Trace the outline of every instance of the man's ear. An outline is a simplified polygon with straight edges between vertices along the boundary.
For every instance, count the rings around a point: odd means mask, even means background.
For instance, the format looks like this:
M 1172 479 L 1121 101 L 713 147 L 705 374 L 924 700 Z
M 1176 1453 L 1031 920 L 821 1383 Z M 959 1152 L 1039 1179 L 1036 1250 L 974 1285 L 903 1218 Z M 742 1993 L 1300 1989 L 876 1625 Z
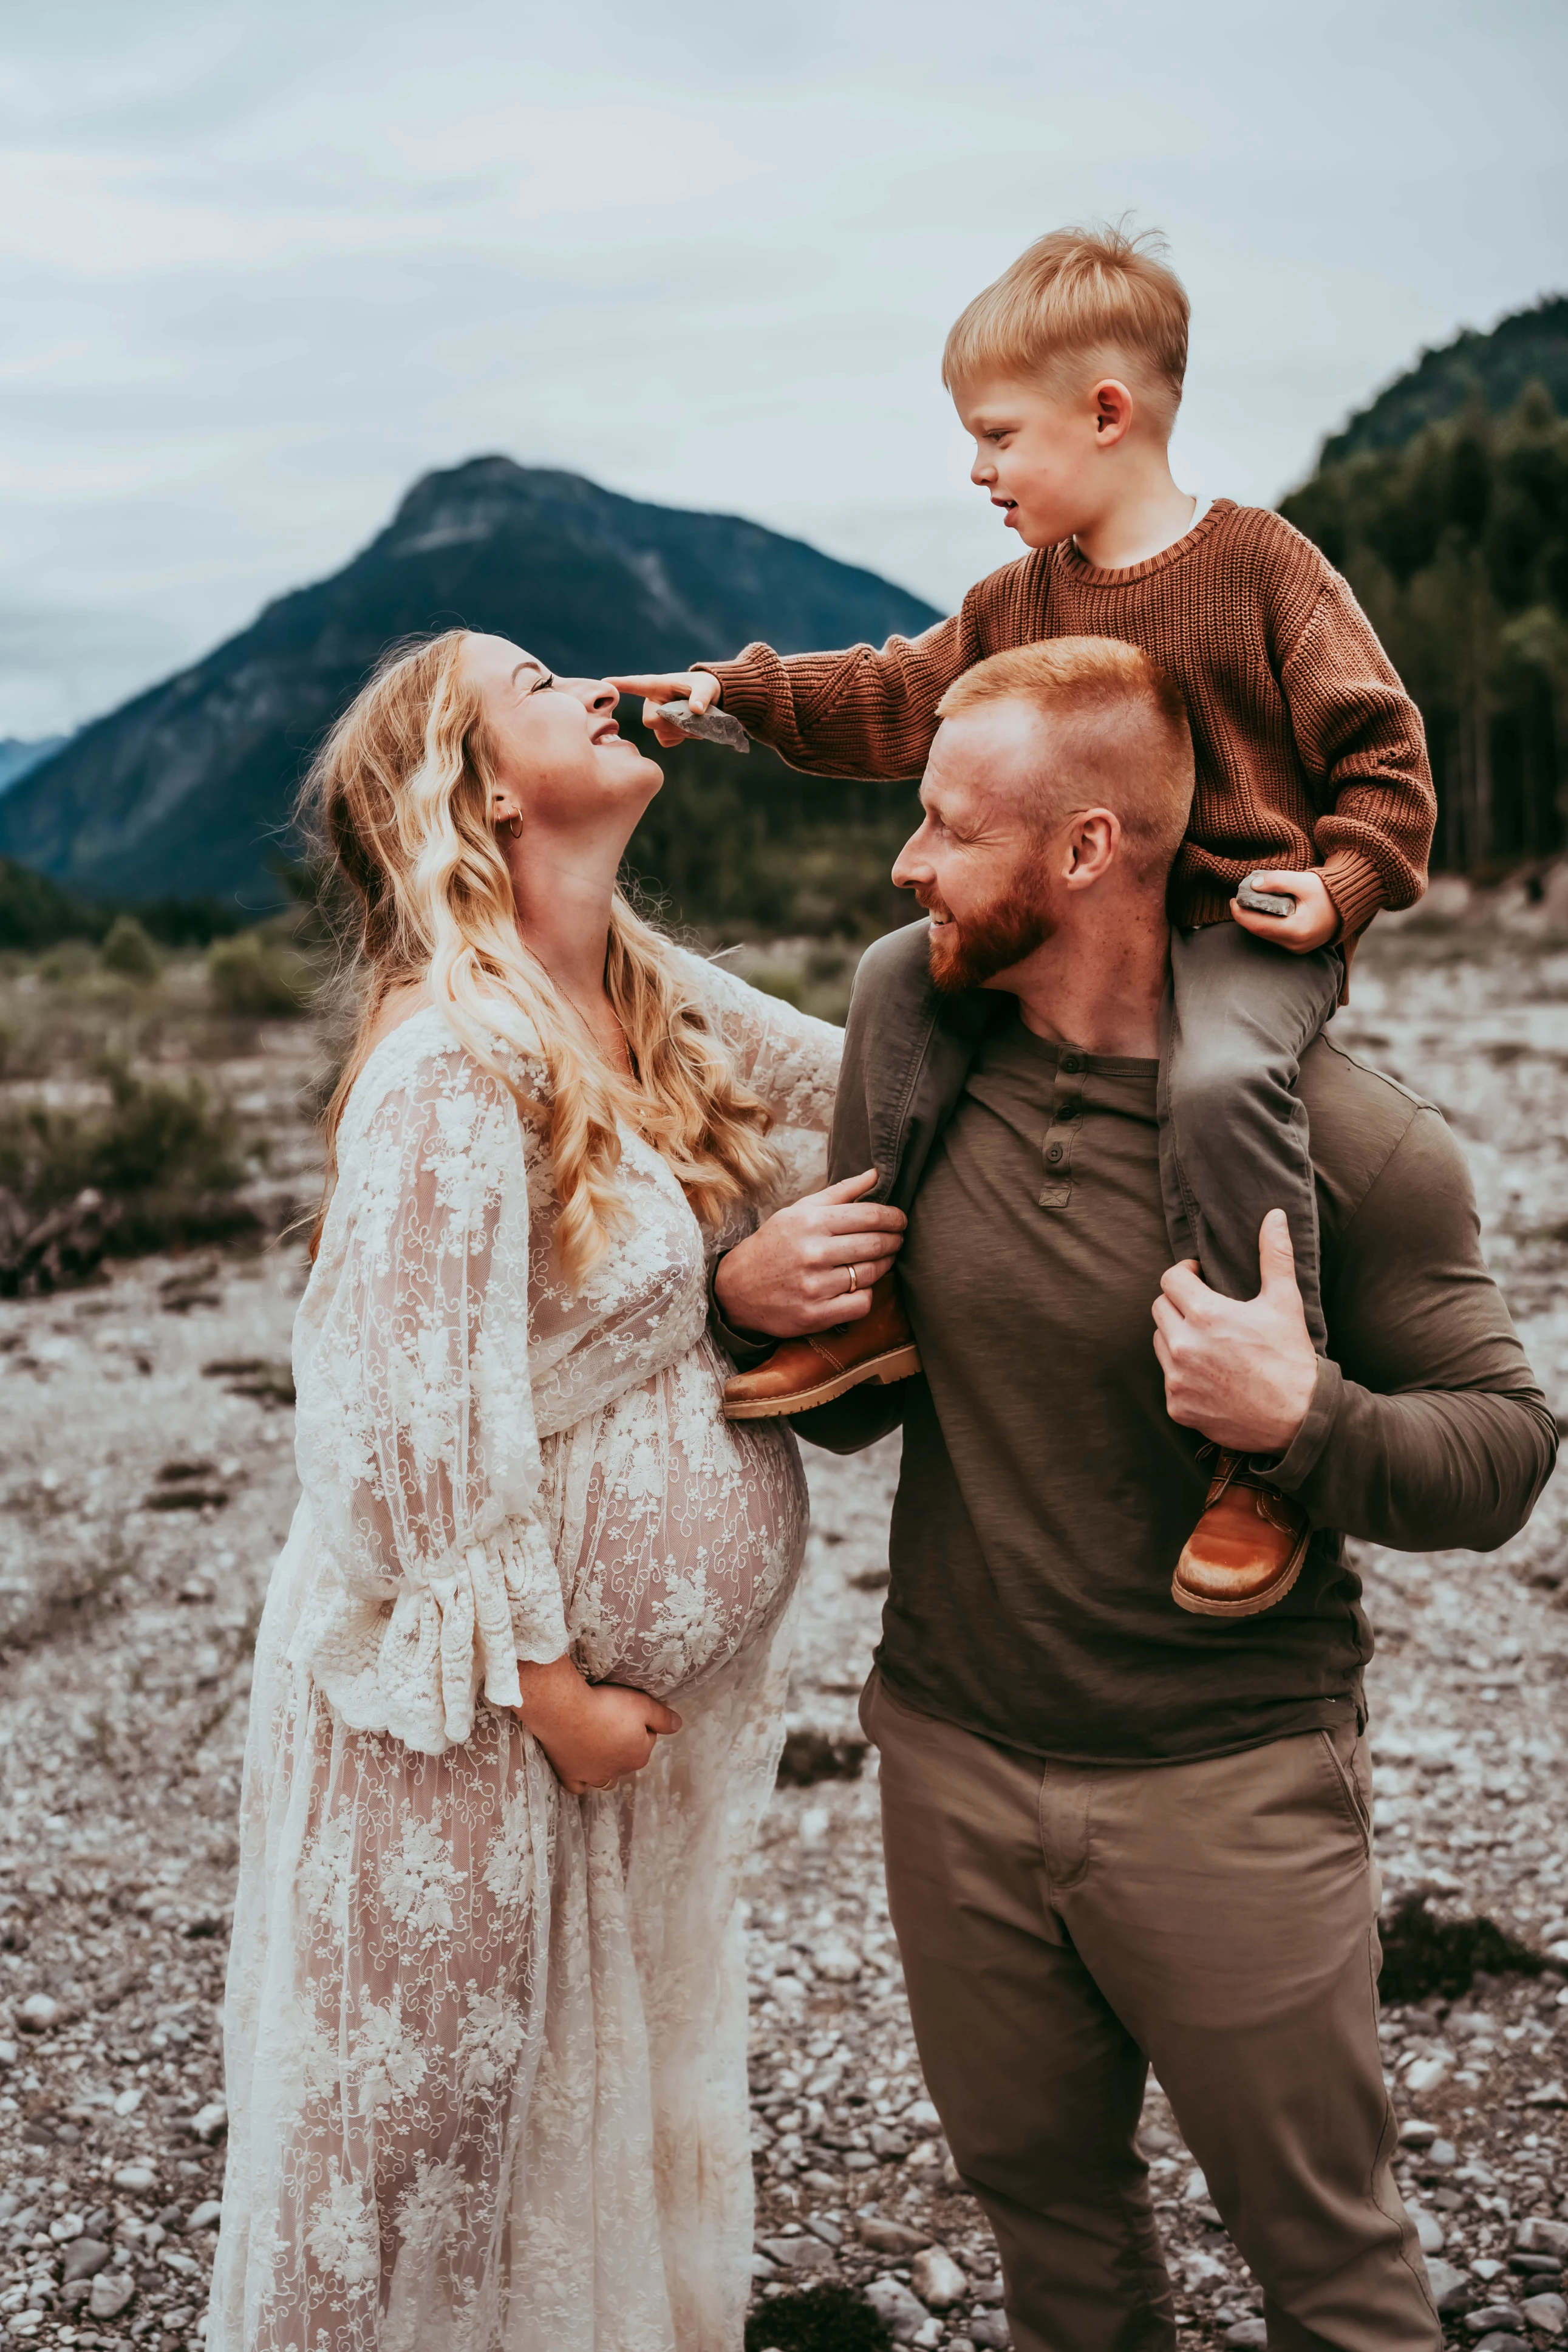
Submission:
M 1117 859 L 1122 833 L 1121 821 L 1114 812 L 1100 806 L 1079 813 L 1068 838 L 1066 879 L 1069 887 L 1086 887 L 1102 878 Z
M 1113 446 L 1125 436 L 1131 425 L 1134 410 L 1133 396 L 1126 384 L 1118 379 L 1104 379 L 1095 384 L 1091 390 L 1097 446 L 1103 447 Z

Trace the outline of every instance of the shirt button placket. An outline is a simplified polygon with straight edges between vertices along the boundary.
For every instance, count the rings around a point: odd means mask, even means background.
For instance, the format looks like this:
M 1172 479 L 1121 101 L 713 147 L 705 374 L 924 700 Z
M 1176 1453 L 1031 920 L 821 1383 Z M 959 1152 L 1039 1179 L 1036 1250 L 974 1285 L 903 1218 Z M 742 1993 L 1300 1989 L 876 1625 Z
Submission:
M 1072 1185 L 1072 1143 L 1082 1108 L 1081 1086 L 1074 1085 L 1064 1090 L 1061 1084 L 1063 1077 L 1080 1080 L 1086 1066 L 1083 1055 L 1070 1051 L 1060 1059 L 1051 1121 L 1043 1148 L 1044 1182 L 1037 1204 L 1044 1208 L 1063 1208 L 1070 1203 Z

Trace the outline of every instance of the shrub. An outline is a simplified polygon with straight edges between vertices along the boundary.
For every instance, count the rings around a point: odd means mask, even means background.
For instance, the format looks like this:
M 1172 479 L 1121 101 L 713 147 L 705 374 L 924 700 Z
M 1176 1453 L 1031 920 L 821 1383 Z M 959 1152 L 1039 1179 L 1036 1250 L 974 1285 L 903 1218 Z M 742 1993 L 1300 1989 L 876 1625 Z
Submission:
M 195 1079 L 184 1086 L 136 1076 L 122 1061 L 108 1060 L 98 1066 L 110 1088 L 110 1106 L 97 1113 L 77 1114 L 34 1105 L 0 1115 L 0 1184 L 36 1219 L 89 1190 L 102 1195 L 113 1217 L 109 1246 L 121 1255 L 256 1230 L 255 1213 L 233 1197 L 247 1173 L 232 1107 Z
M 745 2328 L 745 2352 L 889 2352 L 891 2340 L 887 2329 L 868 2303 L 844 2285 L 835 2281 L 768 2299 L 748 2317 Z
M 135 917 L 123 913 L 115 919 L 103 942 L 100 954 L 105 969 L 139 984 L 147 984 L 158 979 L 161 966 L 150 938 Z
M 1418 2000 L 1433 1994 L 1454 2000 L 1468 1990 L 1478 1972 L 1539 1976 L 1544 1964 L 1542 1958 L 1484 1916 L 1447 1919 L 1433 1914 L 1423 1895 L 1408 1895 L 1379 1928 L 1383 1957 L 1379 1990 L 1385 2003 Z
M 223 1011 L 238 1015 L 261 1018 L 294 1018 L 308 1011 L 315 994 L 316 976 L 310 961 L 291 943 L 262 929 L 253 929 L 216 943 L 207 953 L 206 963 L 208 984 L 216 1002 Z

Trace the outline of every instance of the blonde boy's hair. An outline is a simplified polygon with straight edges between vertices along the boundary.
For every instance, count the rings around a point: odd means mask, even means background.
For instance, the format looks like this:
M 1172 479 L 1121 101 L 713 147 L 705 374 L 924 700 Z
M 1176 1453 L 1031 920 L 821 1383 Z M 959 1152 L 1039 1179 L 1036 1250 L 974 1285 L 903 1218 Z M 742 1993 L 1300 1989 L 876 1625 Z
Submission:
M 1154 230 L 1133 236 L 1119 225 L 1097 228 L 1066 227 L 1037 239 L 997 280 L 972 300 L 949 332 L 943 353 L 942 382 L 951 394 L 987 374 L 1044 379 L 1058 388 L 1075 362 L 1102 352 L 1144 362 L 1148 374 L 1131 388 L 1153 398 L 1169 429 L 1180 403 L 1187 361 L 1190 306 L 1185 290 L 1165 260 L 1165 240 Z
M 1001 701 L 1023 701 L 1051 727 L 1051 755 L 1034 814 L 1040 833 L 1047 834 L 1077 809 L 1103 804 L 1120 817 L 1132 867 L 1143 878 L 1165 873 L 1186 831 L 1194 783 L 1194 757 L 1186 708 L 1176 684 L 1140 648 L 1118 639 L 1080 636 L 1042 641 L 994 654 L 961 675 L 936 706 L 939 719 L 953 719 Z

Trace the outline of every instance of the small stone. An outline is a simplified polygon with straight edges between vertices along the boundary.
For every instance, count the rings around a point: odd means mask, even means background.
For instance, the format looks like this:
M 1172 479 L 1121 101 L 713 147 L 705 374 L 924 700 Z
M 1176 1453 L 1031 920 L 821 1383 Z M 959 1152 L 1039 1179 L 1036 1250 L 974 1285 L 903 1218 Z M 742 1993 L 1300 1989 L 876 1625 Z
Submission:
M 1223 2340 L 1226 2345 L 1236 2348 L 1236 2352 L 1264 2352 L 1268 2340 L 1266 2323 L 1260 2318 L 1249 2318 L 1232 2325 L 1225 2332 Z
M 910 2265 L 912 2290 L 930 2311 L 945 2311 L 967 2297 L 969 2282 L 965 2272 L 943 2248 L 935 2245 L 916 2255 Z
M 138 2085 L 127 2089 L 117 2095 L 113 2103 L 113 2110 L 117 2116 L 125 2116 L 134 2113 L 142 2103 L 145 2096 L 144 2086 Z
M 112 2177 L 114 2186 L 126 2191 L 145 2193 L 155 2189 L 157 2185 L 157 2174 L 147 2166 L 131 2165 L 117 2169 Z
M 1426 2160 L 1429 2166 L 1440 2168 L 1451 2168 L 1458 2163 L 1457 2150 L 1453 2143 L 1442 2138 L 1437 2138 L 1432 2142 L 1426 2155 Z
M 915 2170 L 942 2170 L 949 2160 L 945 2144 L 942 2139 L 933 2138 L 921 2141 L 911 2149 L 906 2161 L 909 2168 Z
M 932 2243 L 930 2233 L 879 2216 L 862 2216 L 856 2221 L 857 2233 L 862 2242 L 874 2251 L 887 2254 L 909 2256 L 921 2252 Z
M 83 2233 L 84 2226 L 82 2217 L 75 2213 L 67 2213 L 49 2224 L 48 2235 L 58 2244 L 64 2244 L 79 2237 Z
M 1449 2060 L 1439 2056 L 1433 2055 L 1417 2060 L 1405 2074 L 1405 2086 L 1412 2096 L 1420 2097 L 1441 2085 L 1447 2079 L 1450 2071 Z
M 898 2120 L 901 2128 L 921 2137 L 936 2136 L 941 2131 L 941 2117 L 933 2103 L 925 2097 L 915 2101 L 902 2112 Z
M 227 2126 L 226 2101 L 218 2098 L 204 2105 L 192 2119 L 190 2128 L 195 2137 L 208 2144 L 212 2144 L 224 2135 Z
M 968 2324 L 970 2335 L 980 2352 L 1006 2352 L 1011 2343 L 1010 2330 L 1005 2315 L 998 2310 L 972 2318 Z
M 858 1979 L 863 1965 L 861 1957 L 848 1943 L 830 1941 L 812 1952 L 812 1960 L 816 1975 L 828 1982 L 849 1983 Z
M 0 2066 L 10 2067 L 16 2063 L 18 2055 L 18 2044 L 9 2038 L 0 2038 Z
M 878 2124 L 870 2129 L 868 2136 L 872 2156 L 882 2161 L 900 2161 L 910 2154 L 910 2142 L 902 2132 Z
M 844 2243 L 843 2233 L 833 2222 L 819 2215 L 807 2215 L 805 2221 L 805 2228 L 832 2250 L 837 2251 Z
M 111 2257 L 112 2248 L 105 2242 L 81 2235 L 69 2245 L 64 2256 L 63 2278 L 66 2283 L 90 2278 L 106 2266 Z
M 1204 2203 L 1209 2200 L 1209 2192 L 1205 2176 L 1201 2169 L 1194 2168 L 1189 2174 L 1183 2194 L 1184 2201 L 1189 2204 Z
M 1493 2332 L 1482 2338 L 1475 2348 L 1475 2352 L 1530 2352 L 1524 2338 L 1510 2331 Z
M 1441 2253 L 1446 2244 L 1445 2233 L 1434 2215 L 1425 2210 L 1412 2206 L 1409 2210 L 1412 2221 L 1415 2225 L 1422 2252 L 1427 2255 Z
M 105 2271 L 99 2273 L 92 2282 L 89 2310 L 93 2318 L 105 2320 L 115 2318 L 130 2305 L 136 2292 L 134 2280 L 128 2273 Z
M 1521 2252 L 1549 2255 L 1559 2262 L 1568 2263 L 1568 2221 L 1556 2221 L 1542 2216 L 1529 2216 L 1519 2224 L 1515 2241 L 1516 2250 Z
M 27 1997 L 16 2010 L 16 2022 L 23 2031 L 30 2033 L 40 2034 L 49 2032 L 63 2015 L 62 2005 L 47 1994 L 36 1993 Z
M 846 2152 L 841 2158 L 845 2169 L 851 2172 L 861 2172 L 875 2168 L 877 2159 L 866 2150 L 856 2149 Z
M 754 2282 L 761 2284 L 775 2278 L 777 2274 L 777 2266 L 764 2254 L 753 2251 L 751 2260 L 751 2276 Z
M 1524 2105 L 1543 2108 L 1568 2108 L 1568 2090 L 1561 2080 L 1553 2080 L 1525 2093 Z
M 830 2268 L 834 2259 L 832 2251 L 816 2235 L 805 2233 L 795 2238 L 772 2237 L 757 2241 L 762 2251 L 781 2268 L 797 2270 Z
M 1426 2121 L 1414 2118 L 1408 2120 L 1401 2126 L 1399 2137 L 1401 2144 L 1408 2147 L 1422 2148 L 1429 2147 L 1438 2137 L 1437 2126 Z
M 863 2290 L 864 2300 L 869 2305 L 898 2344 L 910 2345 L 927 2324 L 929 2314 L 904 2283 L 890 2277 L 882 2277 L 870 2282 Z
M 1428 2260 L 1426 2265 L 1429 2284 L 1436 2309 L 1441 2314 L 1457 2314 L 1466 2309 L 1474 2298 L 1474 2291 L 1468 2273 L 1447 2261 Z
M 216 2228 L 221 2217 L 222 2208 L 221 2200 L 208 2199 L 199 2203 L 193 2210 L 184 2225 L 187 2234 Z
M 1522 2315 L 1518 2306 L 1510 2303 L 1496 2302 L 1479 2307 L 1466 2315 L 1463 2325 L 1467 2332 L 1478 2337 L 1500 2329 L 1517 2328 L 1522 2325 Z
M 1521 2306 L 1523 2318 L 1534 2331 L 1554 2339 L 1568 2330 L 1568 2303 L 1561 2294 L 1547 2293 L 1527 2298 Z

